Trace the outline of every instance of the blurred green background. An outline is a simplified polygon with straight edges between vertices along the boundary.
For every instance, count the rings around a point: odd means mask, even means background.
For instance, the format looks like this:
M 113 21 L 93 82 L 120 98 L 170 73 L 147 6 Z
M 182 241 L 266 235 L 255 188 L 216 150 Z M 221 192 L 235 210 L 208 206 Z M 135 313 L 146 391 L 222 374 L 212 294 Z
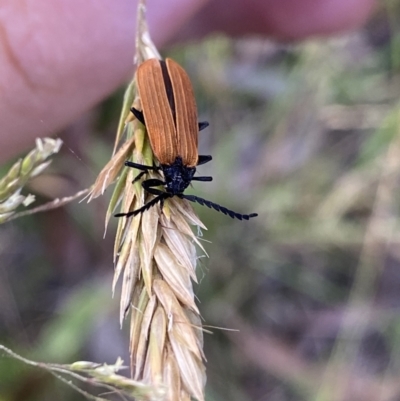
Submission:
M 200 134 L 200 154 L 213 154 L 213 162 L 199 168 L 202 175 L 213 175 L 213 183 L 196 183 L 192 192 L 242 213 L 259 212 L 259 217 L 248 222 L 236 221 L 202 206 L 194 206 L 209 230 L 202 233 L 210 258 L 199 258 L 198 271 L 200 282 L 196 289 L 205 325 L 218 326 L 205 336 L 208 378 L 207 401 L 282 401 L 297 400 L 336 401 L 400 400 L 400 191 L 400 7 L 392 1 L 390 10 L 381 7 L 367 26 L 351 34 L 288 45 L 255 38 L 235 40 L 220 35 L 199 42 L 162 50 L 183 65 L 193 81 L 201 120 L 208 120 L 211 126 Z M 11 222 L 0 227 L 0 343 L 29 358 L 41 361 L 67 363 L 80 359 L 113 363 L 119 355 L 128 362 L 128 321 L 121 332 L 118 321 L 118 295 L 111 299 L 113 236 L 117 222 L 113 221 L 103 239 L 107 195 L 89 204 L 76 202 L 68 207 Z M 123 88 L 58 135 L 64 140 L 64 147 L 45 174 L 33 181 L 29 189 L 38 196 L 38 203 L 88 187 L 110 157 L 122 99 Z M 49 375 L 2 355 L 0 359 L 0 401 L 79 400 L 83 398 Z

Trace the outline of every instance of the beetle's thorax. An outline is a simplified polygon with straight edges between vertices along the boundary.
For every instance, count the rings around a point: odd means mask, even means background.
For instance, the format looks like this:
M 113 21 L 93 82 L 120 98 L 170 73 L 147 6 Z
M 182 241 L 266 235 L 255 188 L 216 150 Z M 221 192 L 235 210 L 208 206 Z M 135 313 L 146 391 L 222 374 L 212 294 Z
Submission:
M 196 167 L 189 167 L 184 165 L 181 157 L 179 155 L 175 161 L 172 165 L 161 165 L 163 171 L 166 185 L 166 191 L 174 195 L 181 193 L 188 187 L 196 171 Z

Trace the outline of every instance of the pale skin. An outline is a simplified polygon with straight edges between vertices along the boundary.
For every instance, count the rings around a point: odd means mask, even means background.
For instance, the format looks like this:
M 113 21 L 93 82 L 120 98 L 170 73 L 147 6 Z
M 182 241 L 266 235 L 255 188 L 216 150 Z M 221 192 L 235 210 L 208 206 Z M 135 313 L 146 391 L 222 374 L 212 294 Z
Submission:
M 0 12 L 0 164 L 33 146 L 35 137 L 49 136 L 66 126 L 103 99 L 131 76 L 135 20 L 136 0 L 1 0 Z M 148 0 L 148 14 L 150 29 L 157 46 L 190 38 L 201 38 L 211 32 L 220 31 L 235 36 L 255 34 L 286 40 L 299 40 L 310 36 L 329 35 L 358 28 L 364 23 L 373 11 L 377 0 Z

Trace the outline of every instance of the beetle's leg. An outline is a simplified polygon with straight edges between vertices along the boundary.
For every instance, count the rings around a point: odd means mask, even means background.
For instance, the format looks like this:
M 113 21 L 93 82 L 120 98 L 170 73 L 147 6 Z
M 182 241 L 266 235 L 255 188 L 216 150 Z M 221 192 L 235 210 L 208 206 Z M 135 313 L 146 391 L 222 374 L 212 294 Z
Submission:
M 213 178 L 209 176 L 200 176 L 198 177 L 194 177 L 193 176 L 192 181 L 198 181 L 209 182 L 213 180 Z
M 113 216 L 117 217 L 126 217 L 135 216 L 149 209 L 154 206 L 158 203 L 164 201 L 168 194 L 163 192 L 162 193 L 150 201 L 142 207 L 136 210 L 126 213 L 118 213 Z
M 137 175 L 132 182 L 133 183 L 137 182 L 138 180 L 150 170 L 156 171 L 161 169 L 159 168 L 161 167 L 153 166 L 148 166 L 136 163 L 129 161 L 125 161 L 125 166 L 142 170 L 142 172 Z
M 160 186 L 164 186 L 166 183 L 158 179 L 149 179 L 142 182 L 142 187 L 148 192 L 155 195 L 159 195 L 165 193 L 165 192 L 155 188 L 154 187 Z
M 155 205 L 161 201 L 161 210 L 163 205 L 166 198 L 170 197 L 172 196 L 168 193 L 155 188 L 153 187 L 157 186 L 166 185 L 163 181 L 156 179 L 150 179 L 143 181 L 142 186 L 146 191 L 152 194 L 157 196 L 142 207 L 136 210 L 126 213 L 121 213 L 115 214 L 115 217 L 120 217 L 127 216 L 125 217 L 135 216 L 147 210 Z
M 164 204 L 164 200 L 172 196 L 170 194 L 153 187 L 157 186 L 166 185 L 163 181 L 156 179 L 149 179 L 142 182 L 142 187 L 148 192 L 152 194 L 157 196 L 153 199 L 140 208 L 136 210 L 126 213 L 121 213 L 115 214 L 115 217 L 121 217 L 125 216 L 126 217 L 135 216 L 149 209 L 155 205 L 160 202 L 161 204 L 161 211 Z
M 144 117 L 143 112 L 136 109 L 137 108 L 132 107 L 130 110 L 139 121 L 145 126 L 145 121 Z
M 150 166 L 132 162 L 128 160 L 123 164 L 128 167 L 134 168 L 145 171 L 151 170 L 156 171 L 161 169 L 161 167 L 155 166 L 156 165 Z
M 202 121 L 204 122 L 199 122 L 198 125 L 199 132 L 200 131 L 208 127 L 209 125 L 210 124 L 206 121 Z
M 198 157 L 198 161 L 197 166 L 200 165 L 206 164 L 207 163 L 212 160 L 212 156 L 210 155 L 199 155 Z
M 134 184 L 135 183 L 145 175 L 147 171 L 143 171 L 141 172 L 133 179 L 132 184 Z
M 240 220 L 248 220 L 253 217 L 257 216 L 256 212 L 248 215 L 246 214 L 240 214 L 215 203 L 193 195 L 177 194 L 177 196 L 183 199 L 186 199 L 192 202 L 199 203 L 200 205 L 204 205 L 217 211 L 221 212 L 226 215 L 230 216 L 232 218 L 236 218 Z
M 204 164 L 212 160 L 212 156 L 208 155 L 199 155 L 198 157 L 198 161 L 197 166 L 200 165 Z M 194 177 L 193 176 L 192 181 L 202 181 L 204 182 L 209 181 L 207 182 L 212 181 L 212 177 L 205 177 L 199 176 L 201 177 Z
M 160 205 L 161 211 L 163 210 L 164 202 L 164 200 L 173 196 L 172 194 L 160 190 L 153 187 L 157 186 L 166 185 L 166 183 L 160 180 L 156 179 L 151 179 L 144 181 L 142 184 L 143 188 L 148 192 L 155 195 L 160 195 L 164 194 L 164 197 L 160 200 L 161 204 Z

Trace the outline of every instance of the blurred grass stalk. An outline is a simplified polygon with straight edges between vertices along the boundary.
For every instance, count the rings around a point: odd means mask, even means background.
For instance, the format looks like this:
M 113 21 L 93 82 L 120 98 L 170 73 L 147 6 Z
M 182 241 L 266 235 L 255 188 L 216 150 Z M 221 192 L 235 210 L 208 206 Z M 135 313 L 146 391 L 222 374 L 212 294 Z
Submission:
M 192 280 L 196 281 L 195 269 L 197 260 L 195 243 L 203 249 L 189 224 L 205 228 L 186 201 L 174 198 L 166 201 L 162 214 L 159 206 L 154 207 L 144 213 L 133 218 L 119 218 L 114 250 L 115 273 L 113 283 L 113 292 L 120 276 L 123 275 L 120 308 L 120 324 L 131 312 L 130 348 L 132 376 L 135 380 L 164 387 L 166 392 L 165 400 L 190 400 L 192 396 L 198 400 L 204 400 L 205 370 L 203 349 L 203 337 L 200 314 L 194 299 Z M 144 126 L 135 119 L 129 111 L 132 106 L 141 109 L 134 77 L 126 90 L 115 145 L 113 157 L 100 174 L 91 193 L 90 200 L 102 194 L 108 185 L 118 179 L 106 215 L 106 225 L 120 202 L 123 213 L 138 208 L 149 200 L 140 183 L 131 184 L 137 173 L 132 169 L 123 169 L 125 160 L 129 159 L 136 163 L 151 165 L 155 162 Z M 145 1 L 140 1 L 138 7 L 135 65 L 151 58 L 161 58 L 150 37 L 145 17 L 146 7 Z M 127 137 L 125 143 L 116 151 L 117 146 L 123 136 Z M 150 172 L 150 178 L 162 178 L 156 173 Z
M 315 397 L 316 401 L 345 399 L 348 394 L 357 392 L 352 381 L 353 375 L 343 375 L 343 365 L 349 373 L 356 368 L 356 363 L 362 340 L 373 318 L 374 312 L 374 297 L 377 283 L 384 268 L 388 248 L 395 238 L 398 222 L 394 215 L 397 207 L 396 196 L 400 172 L 400 123 L 398 105 L 390 117 L 394 116 L 397 123 L 391 127 L 394 131 L 391 141 L 387 145 L 387 149 L 378 156 L 376 162 L 380 170 L 371 212 L 365 233 L 357 269 L 341 327 L 337 340 L 320 387 Z M 398 393 L 398 386 L 391 377 L 389 365 L 386 380 L 383 380 L 382 385 L 376 385 L 374 389 L 370 389 L 371 399 L 393 399 Z

